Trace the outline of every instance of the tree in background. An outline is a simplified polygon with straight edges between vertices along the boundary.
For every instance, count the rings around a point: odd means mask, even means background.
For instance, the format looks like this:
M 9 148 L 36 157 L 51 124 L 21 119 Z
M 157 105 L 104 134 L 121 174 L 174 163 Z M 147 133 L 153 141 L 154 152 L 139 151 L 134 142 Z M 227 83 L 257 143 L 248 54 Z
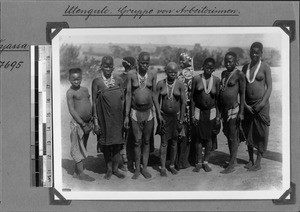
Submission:
M 80 61 L 78 57 L 80 53 L 80 46 L 76 46 L 72 44 L 63 44 L 60 48 L 60 60 L 61 76 L 65 78 L 68 76 L 68 71 L 70 68 L 79 67 L 80 67 Z
M 237 54 L 238 60 L 239 65 L 244 65 L 247 61 L 248 57 L 247 54 L 247 50 L 244 49 L 239 47 L 231 47 L 233 48 L 229 48 L 228 51 L 229 53 L 229 51 L 233 52 Z
M 84 77 L 89 78 L 94 78 L 98 76 L 98 71 L 100 67 L 99 66 L 101 62 L 101 61 L 94 58 L 95 57 L 88 58 L 86 55 L 84 59 L 81 63 L 81 69 L 82 67 Z
M 189 53 L 192 55 L 196 55 L 198 53 L 203 51 L 203 47 L 200 45 L 202 44 L 196 43 L 194 46 L 193 50 Z
M 231 47 L 233 48 L 229 48 L 228 51 L 229 52 L 230 51 L 236 53 L 239 59 L 243 59 L 244 57 L 244 52 L 245 52 L 242 48 L 238 47 Z
M 60 49 L 60 60 L 61 76 L 64 80 L 68 78 L 68 72 L 70 68 L 78 67 L 82 69 L 83 77 L 86 78 L 93 78 L 97 76 L 97 71 L 99 67 L 100 61 L 94 57 L 88 57 L 86 54 L 81 60 L 80 57 L 81 46 L 77 46 L 72 44 L 63 44 Z M 91 50 L 92 48 L 88 49 Z
M 193 63 L 195 71 L 196 70 L 201 70 L 201 69 L 203 65 L 204 60 L 209 57 L 211 57 L 211 56 L 210 52 L 206 49 L 203 49 L 201 46 L 201 51 L 195 52 L 195 47 L 194 50 L 192 52 L 194 53 L 194 57 L 192 53 L 193 59 Z
M 262 60 L 267 63 L 270 67 L 276 67 L 281 65 L 281 55 L 279 50 L 273 48 L 265 47 L 263 50 L 263 56 Z M 243 62 L 240 62 L 240 65 L 243 65 L 250 61 L 251 61 L 249 54 L 250 54 L 250 50 L 248 49 L 243 50 L 245 51 L 244 58 L 245 58 Z
M 130 45 L 126 48 L 124 48 L 118 45 L 112 45 L 109 47 L 113 57 L 116 58 L 121 58 L 129 56 L 135 57 L 139 56 L 138 55 L 142 50 L 140 46 L 139 45 L 135 46 L 134 45 Z
M 188 50 L 184 48 L 180 48 L 168 46 L 157 46 L 155 50 L 151 55 L 150 65 L 158 65 L 165 66 L 170 62 L 174 62 L 178 63 L 179 59 L 180 53 L 184 52 L 188 52 Z
M 217 50 L 213 50 L 211 54 L 212 55 L 210 56 L 214 58 L 216 63 L 215 62 L 215 67 L 216 69 L 222 67 L 224 58 L 225 55 L 224 55 L 222 50 L 220 49 L 215 49 Z
M 190 51 L 190 53 L 193 57 L 193 62 L 194 68 L 196 71 L 202 69 L 203 63 L 206 58 L 210 57 L 214 58 L 216 62 L 215 67 L 216 68 L 220 68 L 222 65 L 224 53 L 223 52 L 220 48 L 216 49 L 214 49 L 210 52 L 207 48 L 202 47 L 201 44 L 197 43 L 194 46 L 193 50 Z
M 129 45 L 128 48 L 129 53 L 130 51 L 130 55 L 123 55 L 122 59 L 124 57 L 130 56 L 135 57 L 136 57 L 138 56 L 141 51 L 142 53 L 142 50 L 140 46 L 135 46 Z
M 111 46 L 110 47 L 111 52 L 113 55 L 113 57 L 120 57 L 118 58 L 122 57 L 123 52 L 127 50 L 117 45 L 113 45 Z
M 82 53 L 84 47 L 71 44 L 63 44 L 60 48 L 61 77 L 67 80 L 69 68 L 78 67 L 82 69 L 84 76 L 92 78 L 97 77 L 99 65 L 102 56 L 106 54 L 112 55 L 115 59 L 117 68 L 122 68 L 121 62 L 119 62 L 123 57 L 128 56 L 136 57 L 142 51 L 143 45 L 125 45 L 109 44 L 104 52 L 100 52 L 99 47 L 92 45 L 85 47 L 86 51 Z M 215 58 L 216 63 L 215 68 L 217 69 L 223 67 L 223 62 L 226 48 L 211 48 L 209 49 L 202 47 L 200 43 L 196 43 L 193 47 L 188 50 L 187 48 L 173 46 L 169 45 L 165 46 L 155 46 L 150 53 L 151 57 L 150 64 L 153 69 L 163 70 L 163 66 L 166 66 L 170 61 L 178 63 L 180 54 L 185 51 L 193 57 L 193 65 L 195 70 L 201 70 L 204 60 L 209 57 Z M 264 48 L 263 60 L 271 66 L 279 66 L 281 62 L 281 56 L 278 50 L 271 48 Z M 232 51 L 238 55 L 239 59 L 239 65 L 241 66 L 250 61 L 249 52 L 249 48 L 232 47 L 227 50 Z
M 263 52 L 264 60 L 265 62 L 269 64 L 269 66 L 273 67 L 280 66 L 281 64 L 281 56 L 279 51 L 274 49 L 266 49 L 268 48 L 264 49 L 264 54 Z

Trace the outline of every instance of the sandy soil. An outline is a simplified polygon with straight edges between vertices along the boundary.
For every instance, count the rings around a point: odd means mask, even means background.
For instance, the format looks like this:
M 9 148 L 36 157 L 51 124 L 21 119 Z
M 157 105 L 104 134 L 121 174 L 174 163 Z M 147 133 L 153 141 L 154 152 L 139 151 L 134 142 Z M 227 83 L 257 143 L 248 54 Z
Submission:
M 114 175 L 109 181 L 103 178 L 106 170 L 103 155 L 96 152 L 96 137 L 91 133 L 87 149 L 90 156 L 85 160 L 86 173 L 96 179 L 94 182 L 84 182 L 72 177 L 74 166 L 74 162 L 70 156 L 69 123 L 70 117 L 65 100 L 65 92 L 69 87 L 68 82 L 61 84 L 62 92 L 62 119 L 64 122 L 62 125 L 62 171 L 63 187 L 73 190 L 87 191 L 91 190 L 104 191 L 238 191 L 264 190 L 275 189 L 281 189 L 282 183 L 282 142 L 281 138 L 282 126 L 281 116 L 282 112 L 281 105 L 281 83 L 279 79 L 280 68 L 272 68 L 273 84 L 273 91 L 270 99 L 271 105 L 271 122 L 269 143 L 268 150 L 262 160 L 262 169 L 256 172 L 249 172 L 243 167 L 248 159 L 247 146 L 241 142 L 237 156 L 238 160 L 238 165 L 235 172 L 225 175 L 220 173 L 223 169 L 223 167 L 229 159 L 229 152 L 226 139 L 222 131 L 218 136 L 218 149 L 212 153 L 210 161 L 212 171 L 207 173 L 202 170 L 198 173 L 192 172 L 193 167 L 181 170 L 177 175 L 173 175 L 169 172 L 166 178 L 161 177 L 159 173 L 159 152 L 160 138 L 155 135 L 155 151 L 150 155 L 149 166 L 149 170 L 152 175 L 152 179 L 146 179 L 141 175 L 139 179 L 133 181 L 131 178 L 133 174 L 130 172 L 126 172 L 126 179 L 119 179 Z M 83 81 L 82 85 L 90 88 L 90 81 Z M 216 72 L 215 75 L 219 76 L 221 72 Z M 161 74 L 160 78 L 164 77 Z

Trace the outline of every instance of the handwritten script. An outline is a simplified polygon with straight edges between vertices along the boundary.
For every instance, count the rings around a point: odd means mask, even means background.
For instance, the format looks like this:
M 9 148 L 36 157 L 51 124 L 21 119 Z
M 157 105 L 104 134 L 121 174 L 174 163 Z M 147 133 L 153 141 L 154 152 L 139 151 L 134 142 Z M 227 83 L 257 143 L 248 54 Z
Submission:
M 0 64 L 0 69 L 3 69 L 1 68 L 12 71 L 16 69 L 19 69 L 24 62 L 25 61 L 2 61 L 1 59 Z
M 6 39 L 0 39 L 0 55 L 2 52 L 9 51 L 29 51 L 29 45 L 25 43 L 12 43 L 6 42 Z
M 109 6 L 105 6 L 100 8 L 83 8 L 78 6 L 72 5 L 68 5 L 63 14 L 63 16 L 72 16 L 83 17 L 87 21 L 90 17 L 103 16 L 110 17 L 108 16 L 115 17 L 119 19 L 126 17 L 130 17 L 134 19 L 140 19 L 147 16 L 151 17 L 174 16 L 224 16 L 239 16 L 240 12 L 239 10 L 230 8 L 221 8 L 205 6 L 190 6 L 186 5 L 178 8 L 168 8 L 166 9 L 162 8 L 158 9 L 150 8 L 133 8 L 127 5 L 121 6 L 114 8 Z
M 11 43 L 6 41 L 6 39 L 0 39 L 0 55 L 4 52 L 18 52 L 29 51 L 29 45 L 25 43 Z M 21 67 L 24 62 L 24 61 L 11 60 L 7 60 L 7 61 L 1 59 L 0 62 L 0 69 L 10 70 L 11 71 L 21 68 Z

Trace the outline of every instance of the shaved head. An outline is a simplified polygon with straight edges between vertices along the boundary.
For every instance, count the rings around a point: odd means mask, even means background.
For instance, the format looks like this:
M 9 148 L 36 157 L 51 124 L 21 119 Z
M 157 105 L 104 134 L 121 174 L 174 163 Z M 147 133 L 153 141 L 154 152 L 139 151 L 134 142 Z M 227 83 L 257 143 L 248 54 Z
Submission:
M 250 49 L 257 48 L 262 52 L 263 50 L 263 44 L 259 42 L 255 42 L 251 45 Z
M 109 66 L 113 66 L 113 58 L 110 56 L 104 56 L 101 61 L 101 62 L 102 67 L 104 65 Z
M 169 70 L 178 70 L 178 65 L 174 62 L 169 62 L 166 67 L 166 71 Z
M 146 62 L 144 61 L 149 62 L 150 60 L 150 54 L 147 52 L 141 52 L 138 57 L 139 62 Z
M 177 64 L 173 62 L 169 62 L 165 68 L 165 72 L 167 76 L 167 81 L 169 82 L 173 82 L 177 77 L 179 69 Z

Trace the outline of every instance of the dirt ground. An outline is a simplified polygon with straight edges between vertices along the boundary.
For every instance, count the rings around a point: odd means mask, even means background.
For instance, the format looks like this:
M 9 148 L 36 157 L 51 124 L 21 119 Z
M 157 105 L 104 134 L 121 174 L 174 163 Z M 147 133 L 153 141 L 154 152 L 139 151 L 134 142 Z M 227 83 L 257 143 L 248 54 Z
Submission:
M 272 73 L 273 77 L 273 91 L 270 99 L 271 105 L 271 123 L 268 150 L 262 160 L 262 169 L 255 172 L 249 172 L 243 167 L 248 160 L 247 146 L 244 142 L 240 144 L 237 157 L 238 165 L 235 172 L 228 174 L 221 174 L 223 167 L 229 159 L 229 152 L 226 139 L 222 131 L 218 136 L 218 149 L 212 153 L 209 161 L 212 171 L 207 173 L 202 170 L 198 173 L 192 172 L 193 166 L 180 170 L 177 175 L 173 175 L 168 171 L 168 177 L 161 177 L 159 171 L 159 152 L 160 138 L 155 135 L 154 152 L 150 154 L 149 166 L 149 170 L 152 175 L 152 179 L 145 179 L 142 175 L 136 180 L 131 179 L 133 173 L 125 171 L 126 179 L 120 179 L 113 175 L 111 179 L 107 180 L 103 178 L 106 171 L 103 155 L 96 152 L 96 137 L 91 133 L 87 149 L 89 153 L 89 157 L 85 160 L 86 173 L 96 180 L 92 182 L 85 182 L 72 177 L 74 169 L 74 162 L 70 156 L 69 124 L 70 116 L 68 112 L 64 96 L 65 92 L 69 87 L 69 84 L 62 85 L 62 120 L 66 120 L 66 124 L 62 124 L 62 174 L 63 188 L 67 188 L 73 191 L 77 190 L 82 191 L 244 191 L 281 189 L 282 185 L 282 143 L 281 139 L 282 127 L 281 115 L 282 111 L 281 106 L 281 87 L 278 75 L 280 69 L 274 69 Z M 84 81 L 82 85 L 88 87 L 90 82 Z

